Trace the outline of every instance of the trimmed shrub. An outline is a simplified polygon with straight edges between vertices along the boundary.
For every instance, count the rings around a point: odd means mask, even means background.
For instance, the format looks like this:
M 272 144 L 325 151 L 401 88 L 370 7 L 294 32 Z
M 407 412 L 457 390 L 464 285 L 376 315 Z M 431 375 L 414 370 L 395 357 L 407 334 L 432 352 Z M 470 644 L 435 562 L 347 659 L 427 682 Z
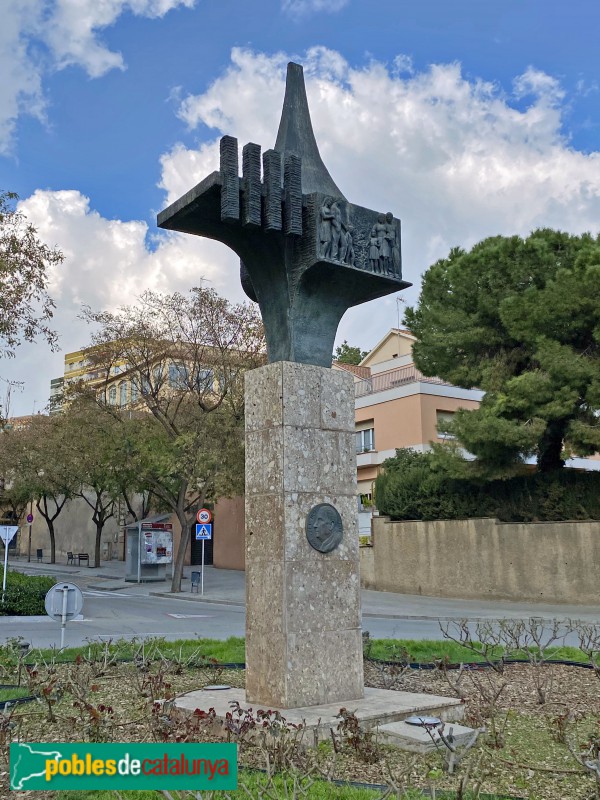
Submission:
M 593 472 L 578 472 L 571 470 L 560 470 L 554 473 L 532 473 L 505 479 L 486 481 L 453 477 L 437 463 L 433 453 L 419 453 L 408 450 L 398 450 L 396 456 L 383 462 L 384 470 L 377 479 L 375 489 L 377 506 L 380 513 L 396 520 L 409 520 L 460 519 L 476 517 L 495 517 L 502 521 L 513 522 L 600 520 L 600 474 Z
M 18 616 L 41 615 L 45 614 L 44 598 L 47 592 L 56 582 L 54 578 L 46 576 L 31 576 L 9 570 L 7 574 L 7 582 L 4 602 L 2 602 L 0 593 L 0 615 L 13 615 Z M 0 566 L 0 586 L 3 579 L 3 570 Z

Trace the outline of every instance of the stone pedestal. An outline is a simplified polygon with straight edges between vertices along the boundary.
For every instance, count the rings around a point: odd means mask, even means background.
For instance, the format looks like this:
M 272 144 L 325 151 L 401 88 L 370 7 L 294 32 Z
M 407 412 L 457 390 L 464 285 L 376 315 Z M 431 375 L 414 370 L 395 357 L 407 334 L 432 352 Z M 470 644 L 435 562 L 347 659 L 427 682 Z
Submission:
M 364 697 L 361 631 L 353 376 L 321 367 L 288 362 L 274 362 L 246 374 L 246 702 L 287 709 L 341 701 L 345 703 Z M 324 554 L 310 547 L 305 530 L 307 514 L 314 506 L 323 503 L 334 505 L 343 521 L 343 539 L 336 549 Z

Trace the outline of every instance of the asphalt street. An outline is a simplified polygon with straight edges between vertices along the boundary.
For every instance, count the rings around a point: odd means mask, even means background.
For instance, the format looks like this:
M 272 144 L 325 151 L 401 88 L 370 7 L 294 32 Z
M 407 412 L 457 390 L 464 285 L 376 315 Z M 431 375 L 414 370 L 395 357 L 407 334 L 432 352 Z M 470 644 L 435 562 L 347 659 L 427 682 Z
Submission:
M 98 570 L 16 561 L 10 567 L 32 574 L 53 574 L 57 580 L 75 583 L 83 592 L 84 603 L 82 616 L 66 625 L 65 646 L 77 646 L 91 640 L 152 637 L 163 637 L 167 640 L 201 638 L 225 639 L 231 636 L 243 636 L 245 631 L 245 577 L 243 572 L 205 568 L 205 597 L 191 591 L 188 570 L 180 594 L 170 595 L 167 583 L 153 584 L 125 583 L 123 562 L 104 562 Z M 472 621 L 538 617 L 544 619 L 582 619 L 588 622 L 600 622 L 600 609 L 595 607 L 536 604 L 519 604 L 501 601 L 412 596 L 362 590 L 363 627 L 373 638 L 443 639 L 440 625 L 452 620 L 468 619 Z M 54 620 L 44 617 L 0 617 L 0 641 L 20 635 L 34 647 L 58 645 L 60 641 L 60 627 Z M 576 643 L 572 636 L 567 643 Z

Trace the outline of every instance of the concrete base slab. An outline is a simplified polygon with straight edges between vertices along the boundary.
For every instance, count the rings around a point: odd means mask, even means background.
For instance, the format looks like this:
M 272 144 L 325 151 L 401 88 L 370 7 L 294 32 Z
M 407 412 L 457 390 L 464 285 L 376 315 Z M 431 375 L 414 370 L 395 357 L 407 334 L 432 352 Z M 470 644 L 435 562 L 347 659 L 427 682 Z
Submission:
M 304 723 L 317 740 L 329 739 L 331 727 L 335 730 L 340 720 L 335 717 L 343 706 L 354 713 L 365 728 L 369 728 L 399 721 L 416 714 L 434 715 L 445 721 L 462 719 L 464 712 L 464 706 L 459 699 L 426 694 L 387 690 L 365 687 L 363 699 L 289 709 L 277 709 L 288 722 L 296 724 Z M 192 712 L 198 709 L 206 711 L 213 707 L 218 717 L 223 719 L 230 708 L 230 702 L 237 702 L 244 708 L 252 707 L 256 710 L 262 706 L 246 702 L 245 689 L 233 688 L 225 690 L 196 690 L 180 696 L 175 700 L 175 707 Z
M 418 753 L 427 753 L 438 749 L 445 750 L 445 746 L 441 740 L 439 733 L 436 728 L 430 728 L 431 734 L 423 727 L 411 725 L 403 721 L 399 721 L 378 726 L 378 733 L 382 742 L 394 745 L 403 750 Z M 443 733 L 447 739 L 452 732 L 453 740 L 453 745 L 460 747 L 465 745 L 471 740 L 474 733 L 473 729 L 452 722 L 445 725 Z

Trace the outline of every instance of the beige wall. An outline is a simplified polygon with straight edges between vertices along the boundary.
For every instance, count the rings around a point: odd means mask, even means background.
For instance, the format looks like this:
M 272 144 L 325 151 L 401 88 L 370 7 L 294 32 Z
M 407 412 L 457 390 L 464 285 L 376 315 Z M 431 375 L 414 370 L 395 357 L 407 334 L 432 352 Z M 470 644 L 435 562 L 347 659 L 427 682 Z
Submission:
M 401 447 L 407 447 L 414 444 L 420 444 L 423 440 L 421 436 L 421 410 L 420 395 L 415 394 L 410 396 L 362 408 L 356 409 L 355 418 L 357 423 L 370 419 L 374 419 L 375 437 L 375 448 L 379 451 Z
M 480 403 L 476 401 L 452 398 L 434 395 L 427 395 L 423 394 L 419 395 L 421 406 L 421 428 L 422 442 L 427 443 L 434 441 L 440 441 L 437 430 L 437 411 L 443 412 L 454 413 L 459 409 L 463 408 L 469 410 L 473 410 L 479 407 Z
M 423 522 L 419 521 L 391 522 L 385 518 L 375 518 L 373 536 L 373 571 L 365 570 L 367 588 L 411 594 L 481 599 L 501 599 L 550 603 L 597 604 L 599 600 L 600 574 L 600 521 L 580 522 L 517 524 L 500 523 L 492 519 Z
M 67 561 L 66 552 L 87 552 L 93 561 L 96 531 L 92 518 L 92 510 L 82 498 L 77 498 L 68 501 L 54 523 L 56 546 L 56 562 Z M 123 532 L 118 528 L 117 521 L 111 517 L 104 526 L 101 542 L 101 558 L 117 557 L 123 560 Z M 44 561 L 50 561 L 50 540 L 46 521 L 33 505 L 34 521 L 32 528 L 32 557 L 35 561 L 36 549 L 40 547 L 43 551 Z M 20 555 L 27 555 L 28 543 L 28 525 L 21 529 L 20 542 Z
M 370 587 L 374 582 L 375 577 L 374 568 L 374 548 L 370 546 L 362 546 L 359 548 L 360 564 L 360 576 L 361 586 Z
M 369 366 L 392 359 L 392 358 L 411 354 L 415 339 L 402 333 L 391 332 L 377 347 L 373 349 L 365 359 L 361 362 L 361 366 Z
M 379 451 L 416 446 L 439 440 L 437 434 L 437 411 L 454 412 L 460 408 L 475 409 L 480 405 L 477 401 L 443 397 L 437 395 L 415 394 L 356 409 L 355 417 L 358 431 L 362 422 L 373 420 L 375 432 L 375 449 Z
M 214 513 L 215 521 L 215 531 L 213 555 L 213 566 L 225 569 L 245 570 L 245 525 L 244 496 L 233 498 L 222 498 L 215 505 Z

